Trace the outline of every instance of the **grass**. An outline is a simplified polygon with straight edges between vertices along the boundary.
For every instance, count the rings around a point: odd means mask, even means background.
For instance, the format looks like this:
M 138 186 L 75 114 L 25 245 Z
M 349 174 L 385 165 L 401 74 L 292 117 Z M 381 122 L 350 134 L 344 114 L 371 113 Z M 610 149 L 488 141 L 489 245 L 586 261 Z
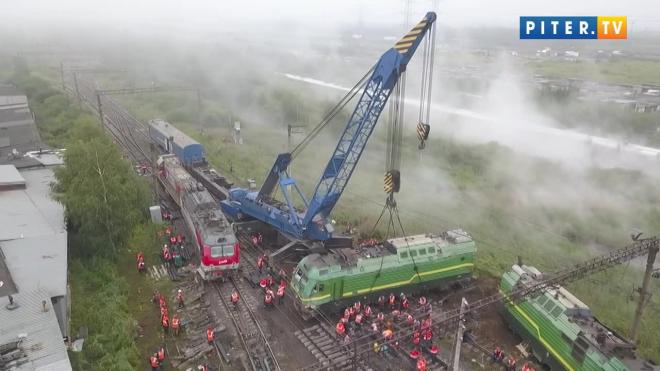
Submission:
M 656 61 L 642 60 L 630 58 L 622 58 L 602 62 L 586 61 L 569 62 L 563 61 L 540 61 L 530 62 L 528 66 L 536 73 L 550 77 L 573 78 L 578 78 L 610 83 L 642 84 L 643 83 L 660 83 L 660 62 Z

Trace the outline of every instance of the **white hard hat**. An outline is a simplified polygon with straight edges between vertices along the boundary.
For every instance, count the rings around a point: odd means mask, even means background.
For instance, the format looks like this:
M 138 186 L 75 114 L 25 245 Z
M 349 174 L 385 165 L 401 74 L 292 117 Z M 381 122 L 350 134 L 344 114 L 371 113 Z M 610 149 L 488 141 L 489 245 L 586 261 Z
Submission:
M 178 292 L 182 292 L 182 289 L 179 289 Z

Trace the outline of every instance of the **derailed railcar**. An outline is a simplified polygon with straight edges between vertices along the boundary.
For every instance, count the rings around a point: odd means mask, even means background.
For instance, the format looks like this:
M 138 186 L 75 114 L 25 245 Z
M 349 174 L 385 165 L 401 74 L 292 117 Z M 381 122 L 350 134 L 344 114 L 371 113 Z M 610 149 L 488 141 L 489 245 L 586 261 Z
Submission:
M 553 371 L 566 370 L 575 371 L 579 370 L 600 371 L 653 370 L 660 369 L 636 357 L 634 344 L 612 329 L 604 325 L 594 316 L 589 307 L 562 286 L 555 286 L 533 297 L 529 297 L 519 301 L 507 301 L 501 307 L 504 318 L 510 327 L 529 344 L 533 355 Z M 544 279 L 543 274 L 533 266 L 513 265 L 510 271 L 503 274 L 500 286 L 500 292 L 508 293 L 515 289 L 538 283 Z
M 425 234 L 391 239 L 377 245 L 368 247 L 333 249 L 331 253 L 322 255 L 316 253 L 308 255 L 299 262 L 293 273 L 291 286 L 294 293 L 296 306 L 304 317 L 313 317 L 317 309 L 335 306 L 339 307 L 350 301 L 360 300 L 365 301 L 374 300 L 377 296 L 401 292 L 421 292 L 435 287 L 445 288 L 457 284 L 467 283 L 472 278 L 476 248 L 473 239 L 464 230 L 454 230 L 436 234 Z
M 149 135 L 152 141 L 168 153 L 175 154 L 185 166 L 191 166 L 205 162 L 205 156 L 204 147 L 198 142 L 188 136 L 166 121 L 159 119 L 154 119 L 149 122 Z
M 158 179 L 178 206 L 190 232 L 195 237 L 194 242 L 199 252 L 200 258 L 200 267 L 199 272 L 203 279 L 209 280 L 219 278 L 236 271 L 239 267 L 240 259 L 240 246 L 232 227 L 222 212 L 218 204 L 208 191 L 187 172 L 174 154 L 160 156 L 157 163 L 158 167 Z

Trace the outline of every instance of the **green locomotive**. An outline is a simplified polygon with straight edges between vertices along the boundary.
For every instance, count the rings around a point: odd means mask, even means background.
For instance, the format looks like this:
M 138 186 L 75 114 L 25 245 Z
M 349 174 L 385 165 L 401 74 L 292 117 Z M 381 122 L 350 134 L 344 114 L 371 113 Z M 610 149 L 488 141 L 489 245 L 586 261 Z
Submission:
M 310 318 L 319 307 L 332 304 L 341 305 L 346 301 L 371 300 L 376 296 L 391 292 L 418 292 L 433 287 L 447 287 L 458 282 L 471 279 L 474 266 L 474 259 L 476 250 L 475 243 L 467 232 L 459 229 L 436 234 L 425 234 L 391 239 L 377 245 L 369 247 L 334 249 L 328 254 L 313 253 L 302 259 L 294 270 L 291 285 L 296 298 L 296 306 L 305 318 Z
M 533 297 L 517 302 L 506 301 L 502 308 L 503 315 L 510 327 L 530 345 L 534 356 L 553 370 L 613 371 L 655 369 L 635 357 L 635 348 L 633 344 L 598 321 L 593 315 L 590 308 L 564 288 L 559 286 Z M 499 288 L 504 294 L 521 285 L 530 285 L 542 279 L 543 274 L 534 267 L 514 265 L 511 271 L 504 273 Z

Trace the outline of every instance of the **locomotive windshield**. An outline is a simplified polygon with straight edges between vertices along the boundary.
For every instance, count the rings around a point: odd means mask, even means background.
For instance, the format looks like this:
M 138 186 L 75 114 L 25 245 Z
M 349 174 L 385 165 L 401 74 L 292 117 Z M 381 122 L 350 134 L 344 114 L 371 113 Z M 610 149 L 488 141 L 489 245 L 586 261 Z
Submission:
M 217 258 L 218 257 L 225 257 L 234 255 L 234 245 L 232 244 L 225 244 L 223 245 L 219 245 L 211 246 L 211 257 Z

